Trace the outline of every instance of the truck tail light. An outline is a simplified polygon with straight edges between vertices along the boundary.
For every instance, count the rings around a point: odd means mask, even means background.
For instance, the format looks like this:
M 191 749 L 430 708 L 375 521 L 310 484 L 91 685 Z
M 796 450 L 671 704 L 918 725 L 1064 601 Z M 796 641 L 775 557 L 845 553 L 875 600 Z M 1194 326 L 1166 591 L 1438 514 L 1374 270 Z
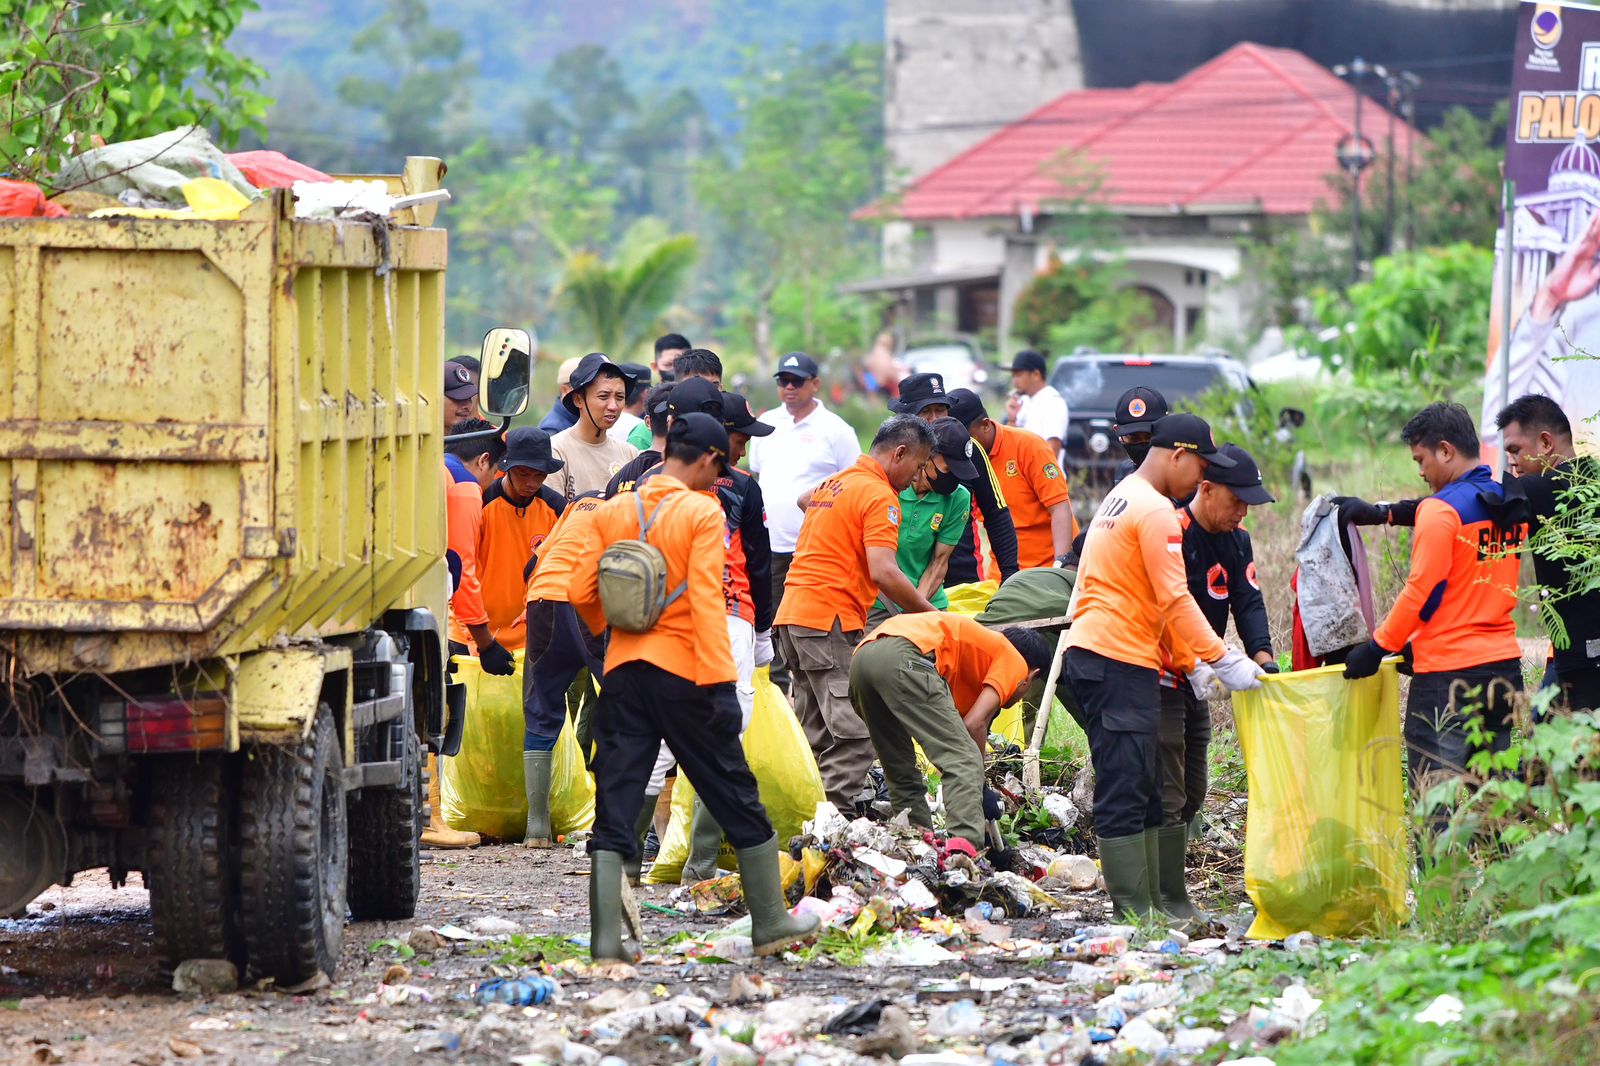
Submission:
M 148 753 L 224 749 L 226 745 L 226 700 L 219 695 L 200 695 L 190 699 L 174 696 L 142 698 L 127 702 L 125 715 L 126 749 L 130 753 Z

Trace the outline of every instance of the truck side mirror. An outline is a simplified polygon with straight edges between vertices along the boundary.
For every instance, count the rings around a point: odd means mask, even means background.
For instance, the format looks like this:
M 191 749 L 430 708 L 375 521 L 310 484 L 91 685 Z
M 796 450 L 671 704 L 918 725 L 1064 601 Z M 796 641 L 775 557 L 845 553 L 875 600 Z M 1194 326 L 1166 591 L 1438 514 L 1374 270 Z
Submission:
M 531 383 L 532 357 L 534 343 L 528 331 L 519 328 L 497 327 L 486 332 L 481 351 L 480 407 L 486 416 L 510 418 L 521 414 L 527 407 Z

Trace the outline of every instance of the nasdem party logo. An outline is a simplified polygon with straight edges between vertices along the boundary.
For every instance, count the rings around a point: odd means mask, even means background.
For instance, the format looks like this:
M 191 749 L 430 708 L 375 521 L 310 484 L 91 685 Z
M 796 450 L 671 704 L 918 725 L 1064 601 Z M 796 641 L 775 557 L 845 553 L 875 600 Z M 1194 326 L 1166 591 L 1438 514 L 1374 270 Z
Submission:
M 1526 69 L 1545 72 L 1558 73 L 1560 69 L 1559 61 L 1552 52 L 1562 37 L 1563 25 L 1560 5 L 1552 3 L 1540 3 L 1535 6 L 1530 24 L 1530 35 L 1535 48 L 1525 63 Z

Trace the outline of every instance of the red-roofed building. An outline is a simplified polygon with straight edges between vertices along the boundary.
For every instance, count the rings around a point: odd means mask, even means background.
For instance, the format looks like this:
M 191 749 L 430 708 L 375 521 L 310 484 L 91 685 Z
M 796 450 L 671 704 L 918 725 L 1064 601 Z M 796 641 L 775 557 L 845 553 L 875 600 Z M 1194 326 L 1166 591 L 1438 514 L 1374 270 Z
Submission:
M 1229 336 L 1244 326 L 1248 286 L 1220 284 L 1237 280 L 1243 266 L 1240 239 L 1269 219 L 1302 223 L 1318 201 L 1333 198 L 1326 179 L 1336 169 L 1335 146 L 1354 126 L 1354 96 L 1348 84 L 1301 53 L 1243 42 L 1171 83 L 1067 92 L 910 182 L 897 198 L 859 213 L 895 217 L 885 241 L 885 268 L 897 275 L 850 286 L 855 291 L 900 292 L 917 328 L 975 332 L 994 326 L 1005 345 L 1011 303 L 1054 249 L 1044 223 L 1073 201 L 1062 176 L 1095 172 L 1102 202 L 1122 220 L 1124 261 L 1163 319 L 1171 319 L 1177 348 L 1204 330 L 1213 336 Z M 1388 133 L 1389 114 L 1369 98 L 1363 103 L 1362 133 L 1381 147 Z M 1411 127 L 1396 119 L 1396 155 L 1404 159 Z

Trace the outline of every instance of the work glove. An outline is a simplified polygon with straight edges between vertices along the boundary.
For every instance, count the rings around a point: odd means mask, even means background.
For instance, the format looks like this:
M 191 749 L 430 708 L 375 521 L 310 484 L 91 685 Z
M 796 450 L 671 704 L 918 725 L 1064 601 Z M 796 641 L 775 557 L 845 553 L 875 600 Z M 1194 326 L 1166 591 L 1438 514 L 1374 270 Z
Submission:
M 479 658 L 482 669 L 487 674 L 498 676 L 511 676 L 514 672 L 514 662 L 512 654 L 494 640 L 479 649 Z
M 774 659 L 773 643 L 771 629 L 756 632 L 754 646 L 754 666 L 759 667 L 769 665 Z
M 1197 662 L 1188 674 L 1188 681 L 1193 692 L 1202 701 L 1214 698 L 1221 694 L 1221 685 L 1216 673 L 1211 666 L 1203 662 Z
M 1210 664 L 1217 678 L 1226 689 L 1234 692 L 1258 689 L 1262 683 L 1260 679 L 1264 674 L 1262 668 L 1240 650 L 1230 648 L 1222 658 Z
M 1330 501 L 1338 508 L 1339 523 L 1361 526 L 1380 525 L 1387 524 L 1389 520 L 1389 510 L 1386 504 L 1368 502 L 1358 497 L 1350 496 L 1333 496 Z
M 991 821 L 996 821 L 1001 818 L 1004 813 L 1003 801 L 999 791 L 986 786 L 983 791 L 983 804 L 985 819 Z
M 1350 680 L 1367 678 L 1377 673 L 1383 659 L 1389 653 L 1375 641 L 1370 640 L 1367 644 L 1356 647 L 1348 655 L 1345 661 L 1344 678 Z
M 1421 499 L 1410 499 L 1383 504 L 1389 515 L 1389 523 L 1394 526 L 1411 527 L 1415 526 L 1415 517 Z
M 1398 672 L 1407 676 L 1413 676 L 1414 670 L 1413 645 L 1409 642 L 1400 650 L 1401 662 L 1397 665 Z
M 1264 673 L 1276 675 L 1280 673 L 1280 667 L 1276 661 L 1269 661 L 1260 665 Z

